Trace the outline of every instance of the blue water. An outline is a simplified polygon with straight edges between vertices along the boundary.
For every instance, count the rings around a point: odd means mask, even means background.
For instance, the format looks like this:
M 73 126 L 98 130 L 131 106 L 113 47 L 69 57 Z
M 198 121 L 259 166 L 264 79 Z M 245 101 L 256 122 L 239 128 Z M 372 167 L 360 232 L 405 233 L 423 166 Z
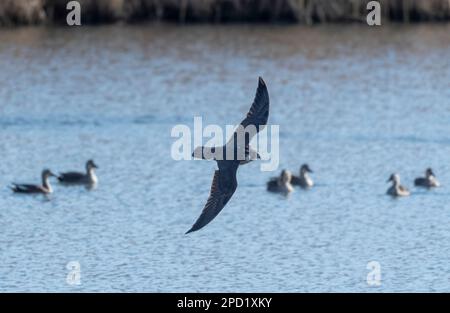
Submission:
M 129 26 L 83 27 L 75 29 L 27 28 L 0 30 L 0 291 L 204 291 L 268 292 L 331 291 L 450 291 L 450 25 L 437 25 L 397 26 L 324 26 L 309 28 L 285 26 Z M 216 219 L 199 232 L 184 235 L 201 212 L 208 195 L 215 164 L 207 161 L 173 161 L 170 154 L 172 127 L 177 124 L 193 125 L 193 116 L 202 116 L 204 124 L 236 124 L 243 118 L 253 98 L 259 74 L 266 80 L 271 98 L 270 124 L 280 124 L 280 166 L 276 172 L 261 172 L 257 161 L 238 169 L 239 187 L 231 200 Z M 68 188 L 52 183 L 55 190 L 50 198 L 13 195 L 7 186 L 11 181 L 38 182 L 44 166 L 56 171 L 81 170 L 90 157 L 100 166 L 98 189 Z M 285 167 L 297 174 L 300 164 L 307 162 L 314 171 L 315 188 L 305 191 L 297 189 L 287 198 L 265 192 L 265 181 Z M 413 191 L 411 197 L 395 200 L 385 195 L 389 174 L 399 172 L 403 183 Z M 430 191 L 414 189 L 412 181 L 431 166 L 443 187 Z M 381 286 L 375 287 L 367 284 L 367 263 L 376 260 L 381 266 Z M 67 263 L 74 260 L 80 264 L 80 285 L 69 285 Z

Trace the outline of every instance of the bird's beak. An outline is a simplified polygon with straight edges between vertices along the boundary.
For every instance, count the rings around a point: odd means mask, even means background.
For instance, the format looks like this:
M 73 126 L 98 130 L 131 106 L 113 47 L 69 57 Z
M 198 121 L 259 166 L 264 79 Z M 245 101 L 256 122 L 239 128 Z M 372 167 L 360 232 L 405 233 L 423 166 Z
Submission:
M 309 168 L 306 170 L 310 173 L 313 173 L 313 171 Z
M 53 177 L 57 177 L 57 175 L 52 172 L 51 171 L 49 175 Z
M 97 169 L 99 168 L 94 162 L 93 167 Z
M 392 181 L 392 177 L 388 177 L 390 178 L 385 182 L 389 182 Z

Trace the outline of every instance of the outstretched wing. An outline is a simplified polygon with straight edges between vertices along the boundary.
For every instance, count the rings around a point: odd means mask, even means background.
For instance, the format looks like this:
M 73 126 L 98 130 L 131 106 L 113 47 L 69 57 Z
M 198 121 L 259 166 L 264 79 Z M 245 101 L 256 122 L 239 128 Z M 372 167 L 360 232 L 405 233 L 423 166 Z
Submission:
M 236 166 L 232 166 L 215 171 L 208 200 L 201 214 L 190 230 L 186 232 L 186 234 L 200 229 L 213 220 L 221 211 L 233 195 L 237 187 L 236 170 L 237 172 L 238 163 Z
M 251 139 L 261 130 L 262 130 L 267 123 L 269 114 L 269 94 L 265 83 L 261 77 L 259 77 L 259 82 L 254 100 L 244 120 L 240 124 L 235 131 L 232 138 L 228 142 L 226 145 L 227 149 L 233 149 L 234 153 L 234 160 L 241 158 L 240 152 L 247 153 L 240 149 L 244 148 L 248 150 Z
M 262 127 L 267 124 L 269 113 L 269 96 L 267 88 L 265 83 L 261 77 L 259 77 L 258 85 L 255 97 L 250 109 L 245 119 L 240 123 L 244 128 L 250 125 L 254 125 L 258 133 Z

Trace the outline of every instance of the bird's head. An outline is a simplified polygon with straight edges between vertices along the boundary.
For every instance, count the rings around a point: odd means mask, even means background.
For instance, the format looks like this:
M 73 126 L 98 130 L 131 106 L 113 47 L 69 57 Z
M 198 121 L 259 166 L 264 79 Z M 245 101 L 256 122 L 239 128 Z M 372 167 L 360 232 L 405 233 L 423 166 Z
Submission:
M 301 174 L 302 173 L 306 173 L 306 172 L 310 173 L 314 173 L 313 172 L 310 168 L 308 164 L 303 164 L 300 169 Z
M 194 158 L 201 159 L 203 158 L 203 150 L 204 150 L 202 146 L 199 146 L 195 148 L 191 156 Z
M 98 167 L 93 160 L 88 160 L 86 164 L 86 168 L 88 171 L 92 169 L 98 169 Z
M 400 180 L 400 178 L 398 174 L 395 173 L 391 175 L 387 181 L 387 182 L 391 182 L 398 183 Z
M 49 177 L 56 177 L 56 175 L 48 169 L 44 169 L 42 173 L 42 177 L 45 179 L 47 179 Z

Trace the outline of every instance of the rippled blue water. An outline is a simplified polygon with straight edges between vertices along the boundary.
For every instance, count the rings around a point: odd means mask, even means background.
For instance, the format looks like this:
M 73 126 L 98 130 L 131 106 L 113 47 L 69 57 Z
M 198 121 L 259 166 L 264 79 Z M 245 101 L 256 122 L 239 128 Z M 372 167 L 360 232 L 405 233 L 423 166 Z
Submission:
M 116 26 L 70 29 L 24 28 L 0 31 L 0 270 L 0 291 L 277 291 L 450 291 L 450 48 L 449 25 L 422 26 L 340 27 L 240 26 Z M 246 165 L 238 170 L 239 188 L 219 217 L 201 231 L 184 236 L 199 214 L 207 198 L 215 165 L 211 162 L 172 161 L 170 131 L 175 124 L 193 125 L 193 116 L 202 116 L 205 124 L 238 124 L 250 106 L 259 74 L 266 80 L 271 98 L 270 123 L 280 125 L 280 167 L 296 171 L 306 161 L 314 171 L 315 188 L 308 191 L 296 190 L 287 198 L 265 192 L 265 181 L 276 173 L 260 172 L 258 163 Z M 92 191 L 55 185 L 52 198 L 16 196 L 6 187 L 11 181 L 38 182 L 41 170 L 47 166 L 54 171 L 81 170 L 89 157 L 99 164 L 99 187 Z M 390 173 L 399 172 L 405 185 L 413 190 L 410 198 L 394 200 L 385 195 Z M 444 186 L 431 192 L 415 189 L 411 182 L 431 165 Z M 369 261 L 380 262 L 382 282 L 378 288 L 366 284 Z M 66 283 L 68 261 L 78 261 L 81 266 L 81 285 L 73 286 Z

